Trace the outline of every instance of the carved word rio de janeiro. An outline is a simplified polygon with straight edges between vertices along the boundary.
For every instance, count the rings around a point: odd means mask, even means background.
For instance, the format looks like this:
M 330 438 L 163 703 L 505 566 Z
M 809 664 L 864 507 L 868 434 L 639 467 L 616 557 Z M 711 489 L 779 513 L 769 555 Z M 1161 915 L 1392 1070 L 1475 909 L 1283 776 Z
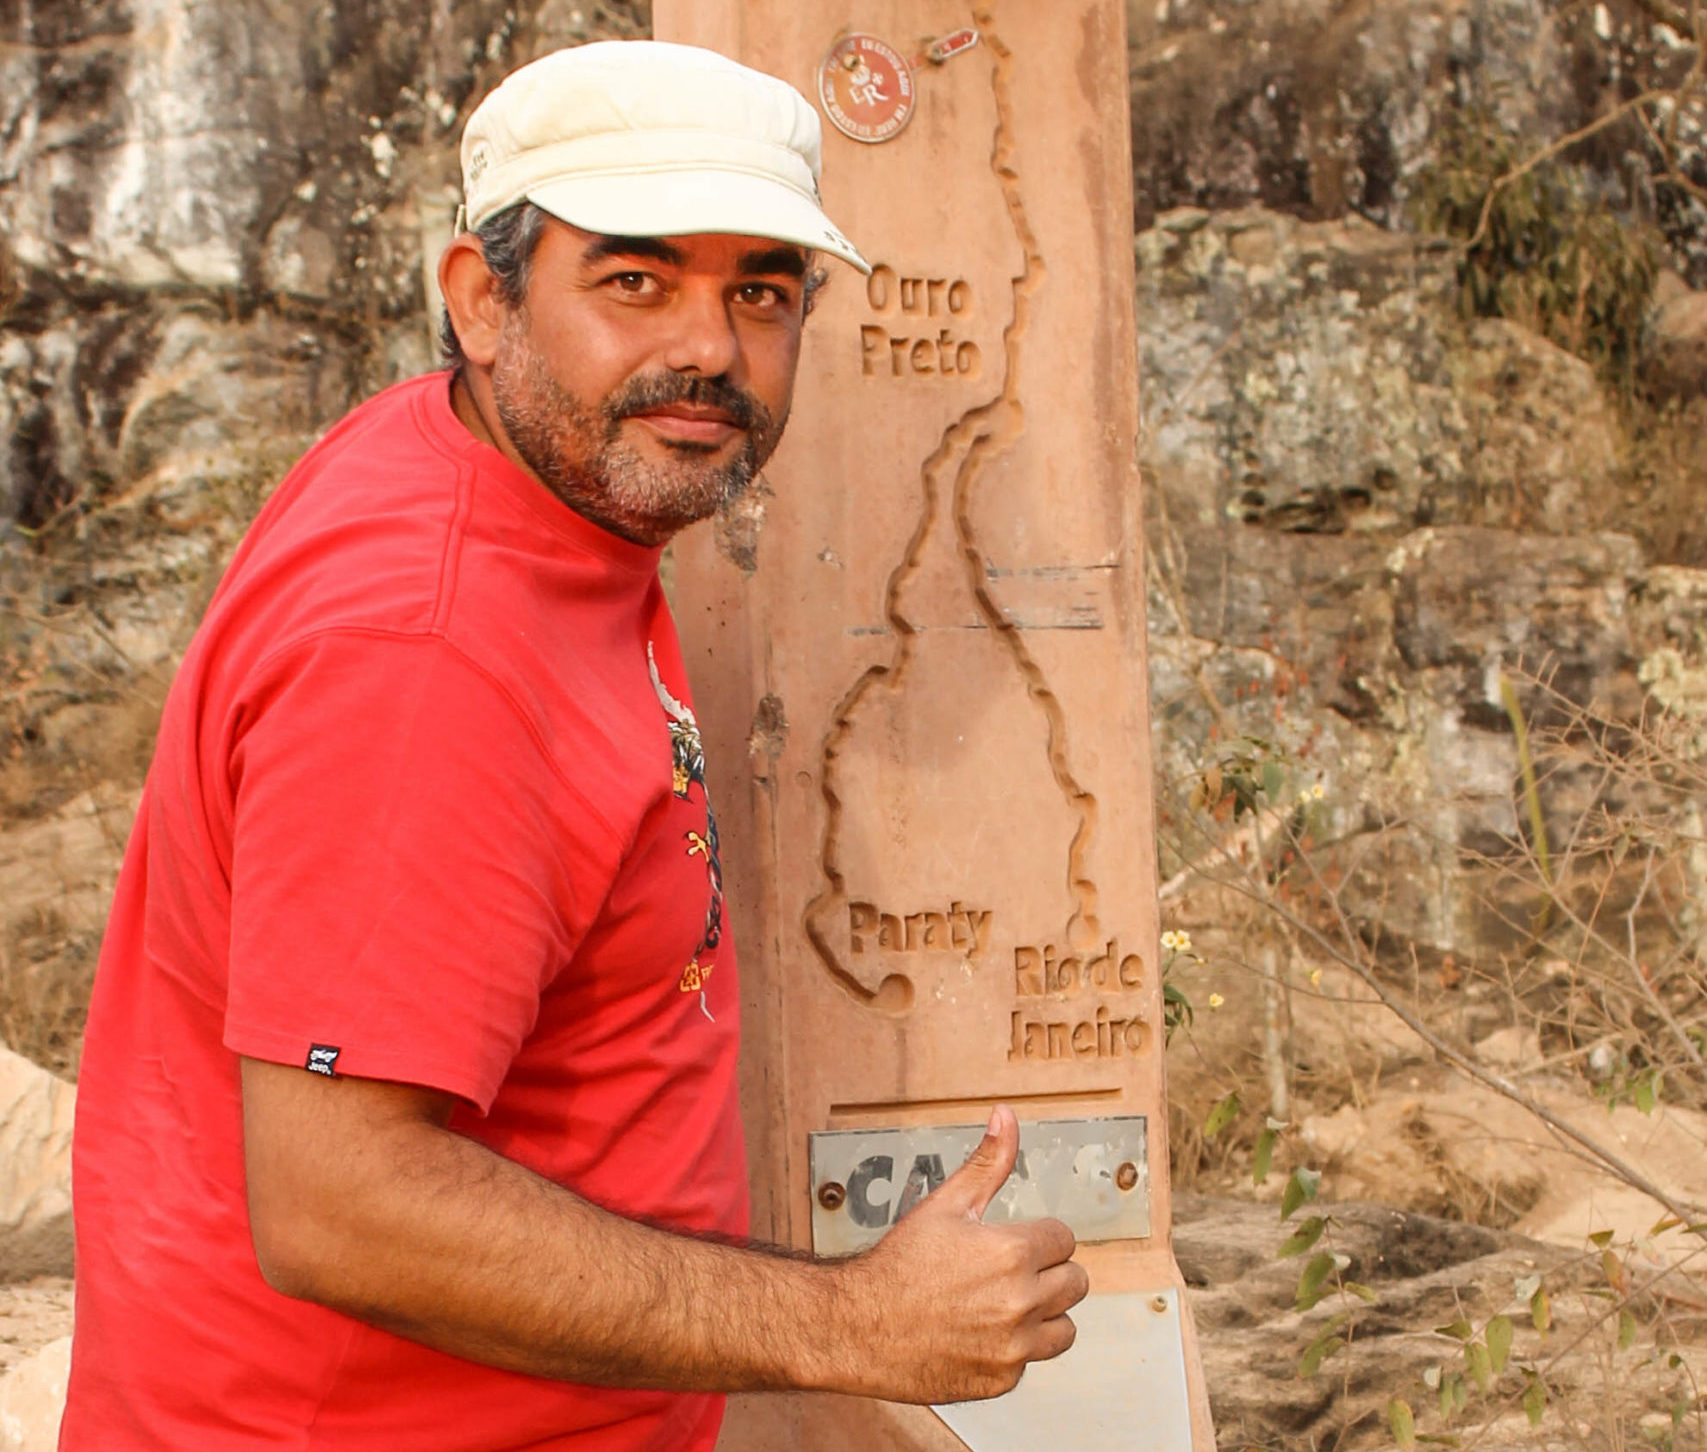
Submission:
M 1150 1026 L 1132 999 L 1145 985 L 1145 965 L 1141 955 L 1121 952 L 1118 939 L 1109 939 L 1100 951 L 1079 954 L 1051 943 L 1013 947 L 1012 1007 L 1008 1025 L 1007 1059 L 1013 1062 L 1119 1058 L 1142 1054 L 1150 1045 Z M 890 912 L 867 900 L 848 903 L 849 950 L 853 955 L 956 953 L 975 963 L 988 951 L 994 932 L 994 912 L 953 900 L 946 905 L 912 912 Z

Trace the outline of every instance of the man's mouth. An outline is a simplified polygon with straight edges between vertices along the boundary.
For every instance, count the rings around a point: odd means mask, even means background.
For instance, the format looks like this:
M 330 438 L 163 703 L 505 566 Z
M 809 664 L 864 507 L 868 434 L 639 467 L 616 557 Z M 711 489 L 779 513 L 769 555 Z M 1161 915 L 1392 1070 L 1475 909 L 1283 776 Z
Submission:
M 712 446 L 723 444 L 745 430 L 727 411 L 711 406 L 679 402 L 644 409 L 630 415 L 667 442 Z

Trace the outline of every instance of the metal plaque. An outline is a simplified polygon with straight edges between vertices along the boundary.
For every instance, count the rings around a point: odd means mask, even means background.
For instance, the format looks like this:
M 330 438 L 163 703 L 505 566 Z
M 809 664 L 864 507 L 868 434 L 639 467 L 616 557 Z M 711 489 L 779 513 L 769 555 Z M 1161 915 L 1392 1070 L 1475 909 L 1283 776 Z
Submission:
M 1145 1115 L 1022 1122 L 1017 1166 L 984 1215 L 985 1223 L 1009 1223 L 1054 1216 L 1066 1223 L 1081 1242 L 1145 1238 L 1151 1232 Z M 888 1229 L 959 1167 L 983 1137 L 984 1124 L 816 1132 L 809 1135 L 814 1250 L 821 1255 L 851 1254 L 875 1244 Z
M 1030 1365 L 1015 1390 L 992 1400 L 941 1406 L 933 1409 L 971 1452 L 1032 1452 L 1041 1447 L 1071 1448 L 1075 1452 L 1189 1452 L 1193 1444 L 1178 1291 L 1168 1288 L 1153 1292 L 1090 1296 L 1071 1312 L 1078 1334 L 1074 1346 L 1060 1358 Z
M 819 98 L 826 115 L 837 129 L 855 141 L 874 144 L 890 140 L 906 127 L 916 105 L 911 67 L 898 51 L 875 36 L 856 33 L 842 36 L 824 57 L 819 67 Z

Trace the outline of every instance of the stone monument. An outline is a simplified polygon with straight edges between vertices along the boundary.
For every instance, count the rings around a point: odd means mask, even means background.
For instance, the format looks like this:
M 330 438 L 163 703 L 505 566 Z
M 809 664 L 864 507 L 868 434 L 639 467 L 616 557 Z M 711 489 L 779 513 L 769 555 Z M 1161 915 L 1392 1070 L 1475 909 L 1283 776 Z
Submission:
M 1060 1215 L 1076 1230 L 1092 1284 L 1072 1353 L 1036 1368 L 1003 1400 L 930 1410 L 808 1395 L 735 1399 L 722 1445 L 731 1452 L 1037 1447 L 1211 1452 L 1212 1434 L 1182 1286 L 1171 1252 L 1145 653 L 1124 0 L 655 0 L 657 36 L 711 47 L 791 81 L 818 104 L 824 121 L 827 209 L 876 267 L 868 280 L 836 264 L 809 326 L 786 442 L 741 505 L 676 546 L 676 609 L 712 768 L 744 991 L 744 1088 L 757 1236 L 833 1255 L 867 1246 L 962 1161 L 996 1102 L 1014 1105 L 1022 1124 L 1022 1160 L 990 1216 Z

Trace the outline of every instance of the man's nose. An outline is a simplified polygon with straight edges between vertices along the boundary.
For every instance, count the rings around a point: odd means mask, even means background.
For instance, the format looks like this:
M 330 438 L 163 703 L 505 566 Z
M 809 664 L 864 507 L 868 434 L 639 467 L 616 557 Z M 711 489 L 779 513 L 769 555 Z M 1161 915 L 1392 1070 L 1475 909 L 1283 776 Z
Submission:
M 665 362 L 673 371 L 698 373 L 712 378 L 733 371 L 740 349 L 727 301 L 720 286 L 685 286 L 678 292 L 671 310 L 672 333 L 668 341 Z

